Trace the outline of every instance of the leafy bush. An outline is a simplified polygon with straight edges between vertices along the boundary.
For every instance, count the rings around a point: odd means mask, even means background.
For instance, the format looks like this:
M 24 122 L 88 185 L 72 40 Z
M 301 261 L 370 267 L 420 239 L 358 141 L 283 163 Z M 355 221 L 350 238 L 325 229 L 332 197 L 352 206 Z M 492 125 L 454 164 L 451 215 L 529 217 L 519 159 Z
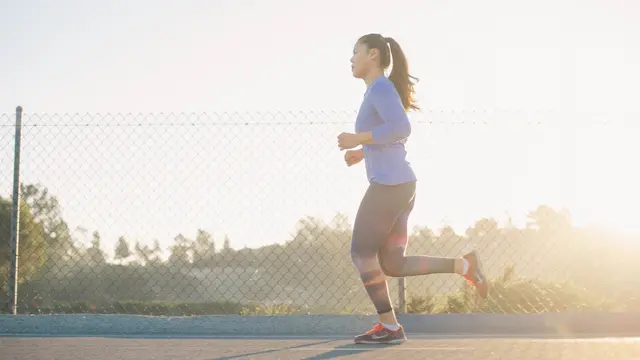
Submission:
M 407 303 L 407 312 L 410 313 L 420 313 L 418 314 L 432 313 L 435 307 L 435 302 L 433 297 L 429 295 L 425 296 L 412 296 Z
M 517 278 L 515 274 L 515 266 L 508 266 L 504 271 L 502 275 L 490 282 L 491 288 L 490 296 L 485 300 L 479 299 L 476 294 L 475 288 L 465 282 L 458 292 L 445 296 L 444 300 L 441 305 L 430 296 L 422 297 L 413 297 L 408 304 L 408 313 L 468 313 L 472 312 L 493 313 L 527 313 L 608 310 L 612 309 L 616 305 L 602 299 L 598 299 L 589 292 L 573 285 L 569 282 L 560 283 L 546 282 L 537 280 Z

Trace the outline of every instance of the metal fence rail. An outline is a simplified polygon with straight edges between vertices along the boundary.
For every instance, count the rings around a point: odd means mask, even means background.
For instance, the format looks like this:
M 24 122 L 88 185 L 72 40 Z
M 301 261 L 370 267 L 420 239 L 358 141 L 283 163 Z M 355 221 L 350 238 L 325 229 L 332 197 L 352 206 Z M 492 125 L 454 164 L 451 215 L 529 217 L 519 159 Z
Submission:
M 0 298 L 10 312 L 39 313 L 239 314 L 362 313 L 374 311 L 349 256 L 352 217 L 367 183 L 362 170 L 346 169 L 336 145 L 336 134 L 351 130 L 355 112 L 236 114 L 24 114 L 0 114 L 1 171 L 0 182 Z M 481 215 L 462 230 L 447 226 L 427 225 L 430 196 L 422 196 L 418 188 L 423 213 L 416 212 L 407 253 L 457 257 L 472 246 L 481 254 L 494 288 L 489 300 L 479 301 L 461 278 L 450 275 L 433 275 L 389 281 L 390 291 L 400 311 L 427 313 L 534 313 L 564 311 L 637 311 L 638 281 L 635 276 L 638 247 L 608 247 L 613 236 L 574 226 L 569 214 L 541 203 L 518 215 L 524 219 L 520 224 L 494 219 L 491 214 Z M 452 133 L 481 136 L 500 127 L 511 137 L 502 152 L 514 151 L 518 144 L 514 122 L 521 137 L 552 116 L 544 113 L 433 113 L 415 115 L 409 155 L 425 187 L 448 181 L 468 185 L 490 176 L 501 152 L 487 153 L 459 142 Z M 449 176 L 450 170 L 430 167 L 434 157 L 462 149 L 467 154 L 452 158 L 457 161 L 475 155 L 466 163 L 451 163 L 451 167 L 468 167 L 465 180 Z M 480 194 L 477 199 L 450 199 L 452 209 L 491 200 L 490 195 Z M 449 137 L 449 142 L 434 149 L 433 136 Z M 12 265 L 18 264 L 18 276 L 13 279 Z M 510 182 L 496 175 L 494 181 Z M 14 179 L 21 192 L 13 191 Z

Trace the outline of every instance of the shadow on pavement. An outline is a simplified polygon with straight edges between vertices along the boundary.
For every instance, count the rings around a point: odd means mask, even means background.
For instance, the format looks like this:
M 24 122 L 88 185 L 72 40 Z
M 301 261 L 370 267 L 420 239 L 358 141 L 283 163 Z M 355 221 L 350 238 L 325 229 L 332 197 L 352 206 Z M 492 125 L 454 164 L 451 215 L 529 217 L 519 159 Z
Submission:
M 377 350 L 387 348 L 394 347 L 398 345 L 373 345 L 368 348 L 364 349 L 363 345 L 353 344 L 349 344 L 347 345 L 339 346 L 335 347 L 335 349 L 322 354 L 316 355 L 309 357 L 303 359 L 306 360 L 313 360 L 332 359 L 337 358 L 343 356 L 348 356 Z
M 333 340 L 328 340 L 310 343 L 300 345 L 284 347 L 275 349 L 270 349 L 266 350 L 242 354 L 225 357 L 214 358 L 213 360 L 225 360 L 236 359 L 250 356 L 259 355 L 277 352 L 281 351 L 307 347 L 317 345 L 326 344 L 337 340 L 331 339 Z

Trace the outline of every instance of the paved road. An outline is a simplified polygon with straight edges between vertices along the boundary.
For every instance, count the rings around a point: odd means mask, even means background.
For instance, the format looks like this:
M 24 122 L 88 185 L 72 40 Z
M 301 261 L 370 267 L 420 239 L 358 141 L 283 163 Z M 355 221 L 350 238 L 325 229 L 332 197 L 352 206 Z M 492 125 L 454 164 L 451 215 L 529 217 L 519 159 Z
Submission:
M 456 338 L 440 339 L 433 337 L 414 337 L 405 344 L 387 347 L 354 345 L 349 339 L 295 338 L 187 338 L 183 339 L 169 338 L 106 338 L 102 337 L 48 338 L 0 337 L 0 359 L 5 360 L 36 360 L 40 359 L 73 360 L 91 359 L 96 360 L 172 359 L 191 360 L 258 359 L 428 359 L 466 360 L 489 359 L 549 360 L 568 359 L 593 360 L 617 360 L 640 359 L 640 338 L 555 339 L 528 338 Z

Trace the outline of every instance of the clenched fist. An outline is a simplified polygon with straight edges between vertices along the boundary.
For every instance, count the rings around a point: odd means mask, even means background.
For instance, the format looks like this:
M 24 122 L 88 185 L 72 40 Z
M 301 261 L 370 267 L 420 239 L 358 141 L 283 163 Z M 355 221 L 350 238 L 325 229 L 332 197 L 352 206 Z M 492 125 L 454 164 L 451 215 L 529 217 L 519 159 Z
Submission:
M 359 145 L 360 145 L 360 139 L 358 135 L 356 134 L 350 133 L 346 133 L 342 132 L 338 137 L 338 146 L 340 150 L 352 149 L 353 148 Z
M 362 149 L 357 149 L 359 150 L 350 150 L 346 151 L 344 156 L 345 162 L 349 167 L 358 163 L 364 159 L 364 153 Z

